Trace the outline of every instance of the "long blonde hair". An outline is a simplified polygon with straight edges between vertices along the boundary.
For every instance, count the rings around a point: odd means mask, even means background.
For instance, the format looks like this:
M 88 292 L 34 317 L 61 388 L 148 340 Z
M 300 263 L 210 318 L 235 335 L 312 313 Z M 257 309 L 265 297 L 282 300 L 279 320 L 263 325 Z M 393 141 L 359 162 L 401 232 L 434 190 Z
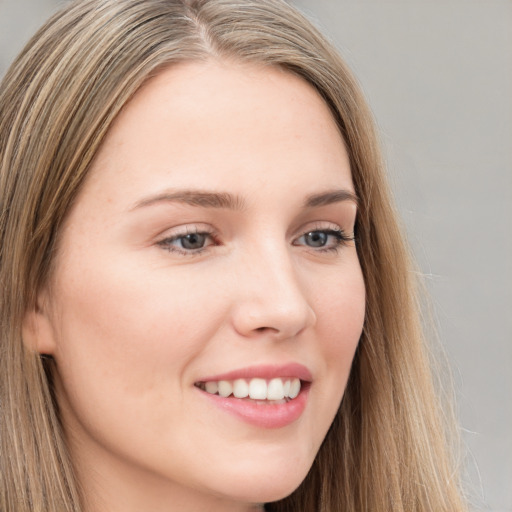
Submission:
M 35 297 L 50 274 L 61 225 L 113 120 L 142 84 L 164 67 L 180 61 L 220 58 L 261 63 L 280 67 L 303 78 L 315 88 L 329 106 L 347 145 L 356 192 L 361 201 L 357 222 L 358 251 L 367 289 L 367 310 L 364 328 L 342 404 L 307 478 L 291 496 L 265 507 L 270 511 L 338 511 L 451 512 L 465 510 L 458 488 L 457 471 L 448 453 L 446 433 L 435 394 L 419 322 L 413 274 L 388 191 L 371 115 L 351 73 L 333 48 L 305 18 L 282 0 L 77 0 L 52 18 L 34 37 L 8 71 L 0 87 L 0 423 L 0 509 L 4 512 L 81 512 L 80 491 L 65 444 L 52 389 L 52 360 L 42 358 L 23 344 L 21 324 L 27 310 L 35 306 Z

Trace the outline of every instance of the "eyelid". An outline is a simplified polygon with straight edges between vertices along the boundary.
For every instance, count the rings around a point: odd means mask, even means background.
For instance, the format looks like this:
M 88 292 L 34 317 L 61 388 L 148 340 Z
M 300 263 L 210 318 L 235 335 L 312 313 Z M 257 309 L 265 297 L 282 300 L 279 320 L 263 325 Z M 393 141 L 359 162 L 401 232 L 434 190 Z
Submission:
M 160 231 L 156 238 L 161 239 L 175 238 L 176 237 L 185 236 L 189 234 L 202 233 L 212 234 L 216 231 L 209 225 L 205 223 L 199 222 L 190 222 L 185 224 L 180 225 Z
M 310 232 L 319 231 L 332 231 L 339 232 L 346 236 L 347 240 L 354 240 L 355 236 L 353 230 L 354 229 L 348 230 L 344 228 L 339 224 L 335 222 L 329 221 L 316 221 L 305 225 L 296 231 L 296 235 L 292 238 L 296 239 Z
M 210 226 L 203 224 L 187 224 L 189 225 L 180 226 L 164 232 L 156 242 L 156 245 L 168 251 L 180 254 L 186 256 L 192 256 L 197 255 L 208 249 L 211 245 L 217 245 L 216 231 Z M 212 242 L 205 246 L 198 249 L 183 249 L 170 243 L 192 234 L 203 234 L 210 238 Z
M 298 247 L 302 247 L 315 254 L 330 253 L 336 253 L 344 246 L 355 239 L 353 234 L 349 235 L 347 233 L 339 224 L 331 222 L 322 222 L 318 221 L 301 229 L 298 235 L 293 238 L 292 245 Z M 306 237 L 310 234 L 316 232 L 321 233 L 325 233 L 331 238 L 331 242 L 316 247 L 305 243 L 299 243 L 301 239 Z
M 196 256 L 206 251 L 212 246 L 222 245 L 216 230 L 211 225 L 200 223 L 191 223 L 166 230 L 157 238 L 155 245 L 171 253 L 175 253 L 182 256 L 191 257 Z M 337 250 L 351 241 L 356 241 L 353 234 L 348 235 L 346 231 L 339 224 L 329 221 L 316 221 L 302 227 L 300 230 L 297 230 L 291 241 L 291 245 L 298 247 L 302 246 L 315 253 L 332 252 Z M 174 242 L 191 234 L 197 234 L 204 235 L 209 239 L 209 243 L 196 249 L 183 248 Z M 323 232 L 336 239 L 335 241 L 325 245 L 316 247 L 305 243 L 299 243 L 300 239 L 313 232 Z

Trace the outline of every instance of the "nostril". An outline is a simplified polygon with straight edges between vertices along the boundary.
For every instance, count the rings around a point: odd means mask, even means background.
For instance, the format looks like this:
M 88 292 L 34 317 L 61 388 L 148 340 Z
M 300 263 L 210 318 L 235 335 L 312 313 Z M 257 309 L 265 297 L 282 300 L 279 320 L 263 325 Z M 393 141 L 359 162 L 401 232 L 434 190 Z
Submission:
M 264 334 L 272 336 L 279 335 L 282 331 L 277 328 L 271 327 L 267 327 L 263 326 L 263 327 L 254 328 L 253 333 L 264 335 Z

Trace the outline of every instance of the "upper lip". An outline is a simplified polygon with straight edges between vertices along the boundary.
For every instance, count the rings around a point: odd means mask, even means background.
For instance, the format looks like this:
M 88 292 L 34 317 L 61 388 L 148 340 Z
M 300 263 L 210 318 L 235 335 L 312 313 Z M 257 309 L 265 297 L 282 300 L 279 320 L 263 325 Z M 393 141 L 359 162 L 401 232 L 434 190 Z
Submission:
M 282 365 L 260 365 L 250 366 L 230 371 L 225 373 L 208 376 L 200 379 L 198 382 L 204 382 L 225 380 L 230 381 L 238 379 L 245 379 L 260 378 L 264 379 L 283 378 L 298 378 L 303 381 L 308 382 L 312 382 L 312 375 L 307 367 L 299 363 L 289 363 Z

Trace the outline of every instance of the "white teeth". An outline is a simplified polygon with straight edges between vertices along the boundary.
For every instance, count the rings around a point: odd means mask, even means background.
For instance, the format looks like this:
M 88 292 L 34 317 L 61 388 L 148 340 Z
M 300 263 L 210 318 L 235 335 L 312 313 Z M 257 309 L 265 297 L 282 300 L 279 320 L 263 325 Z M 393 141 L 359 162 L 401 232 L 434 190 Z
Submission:
M 233 381 L 222 380 L 205 382 L 199 385 L 200 388 L 211 394 L 217 394 L 225 398 L 233 395 L 234 397 L 243 399 L 248 397 L 254 400 L 266 400 L 278 402 L 288 399 L 293 399 L 297 397 L 301 388 L 301 381 L 297 378 L 290 379 L 276 378 L 267 381 L 261 378 L 254 378 L 249 380 L 243 379 L 237 379 Z
M 205 383 L 205 388 L 208 393 L 212 394 L 216 394 L 218 391 L 218 383 L 215 381 L 210 381 Z
M 265 380 L 259 378 L 255 378 L 250 380 L 249 387 L 249 395 L 251 399 L 256 399 L 263 400 L 267 399 L 267 384 Z
M 274 378 L 269 382 L 267 392 L 267 400 L 282 400 L 284 397 L 284 387 L 282 379 L 278 378 Z
M 296 378 L 291 381 L 290 391 L 289 392 L 289 396 L 291 399 L 296 398 L 300 391 L 301 385 L 300 380 Z
M 218 382 L 218 391 L 219 395 L 223 397 L 227 397 L 231 395 L 233 391 L 233 389 L 232 384 L 228 381 L 224 381 L 222 380 Z
M 233 386 L 233 395 L 237 398 L 245 398 L 250 395 L 249 394 L 249 386 L 247 382 L 243 379 L 238 379 L 234 381 Z

